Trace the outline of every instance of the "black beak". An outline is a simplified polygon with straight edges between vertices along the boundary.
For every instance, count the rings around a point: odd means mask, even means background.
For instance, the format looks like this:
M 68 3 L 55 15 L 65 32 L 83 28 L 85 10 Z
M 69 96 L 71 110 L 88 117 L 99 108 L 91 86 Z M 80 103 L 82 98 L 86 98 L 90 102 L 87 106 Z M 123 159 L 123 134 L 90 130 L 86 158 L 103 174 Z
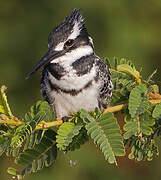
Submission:
M 29 77 L 43 66 L 50 62 L 50 61 L 55 59 L 63 55 L 63 53 L 64 55 L 66 51 L 65 50 L 59 51 L 54 51 L 50 49 L 40 60 L 32 69 L 28 74 L 27 73 L 26 79 L 31 78 Z

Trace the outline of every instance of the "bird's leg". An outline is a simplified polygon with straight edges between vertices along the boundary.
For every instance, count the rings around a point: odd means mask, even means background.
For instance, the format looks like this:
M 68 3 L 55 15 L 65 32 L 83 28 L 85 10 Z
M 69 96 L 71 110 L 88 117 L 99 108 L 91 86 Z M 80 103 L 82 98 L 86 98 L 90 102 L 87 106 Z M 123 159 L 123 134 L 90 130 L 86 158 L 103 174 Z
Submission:
M 63 122 L 68 122 L 69 118 L 68 116 L 63 116 L 65 117 L 62 117 Z

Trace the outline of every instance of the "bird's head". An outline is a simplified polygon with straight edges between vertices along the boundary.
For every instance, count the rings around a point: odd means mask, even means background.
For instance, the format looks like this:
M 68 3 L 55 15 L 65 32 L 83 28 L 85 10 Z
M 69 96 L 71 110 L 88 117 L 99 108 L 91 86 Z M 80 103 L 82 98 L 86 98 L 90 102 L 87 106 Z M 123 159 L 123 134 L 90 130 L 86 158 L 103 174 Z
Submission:
M 93 42 L 91 38 L 88 34 L 87 30 L 85 26 L 84 21 L 81 14 L 79 9 L 74 9 L 70 15 L 64 19 L 64 21 L 55 28 L 53 30 L 50 34 L 48 38 L 48 51 L 32 69 L 26 78 L 29 78 L 32 74 L 38 70 L 43 66 L 61 57 L 71 53 L 71 57 L 76 56 L 76 58 L 80 56 L 86 55 L 92 52 L 93 52 Z

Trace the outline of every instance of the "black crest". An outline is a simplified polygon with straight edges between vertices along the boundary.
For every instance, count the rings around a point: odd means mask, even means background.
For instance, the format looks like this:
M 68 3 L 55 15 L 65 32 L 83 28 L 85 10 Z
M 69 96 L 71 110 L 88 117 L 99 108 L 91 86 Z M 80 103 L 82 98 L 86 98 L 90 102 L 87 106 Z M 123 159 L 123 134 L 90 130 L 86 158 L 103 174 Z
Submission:
M 51 47 L 55 47 L 58 43 L 63 42 L 66 40 L 73 31 L 75 29 L 73 29 L 75 24 L 77 24 L 81 33 L 82 30 L 82 32 L 85 31 L 86 33 L 86 27 L 85 29 L 84 21 L 81 14 L 80 9 L 74 9 L 71 14 L 64 19 L 64 21 L 55 28 L 53 30 L 50 34 L 48 38 L 49 49 Z

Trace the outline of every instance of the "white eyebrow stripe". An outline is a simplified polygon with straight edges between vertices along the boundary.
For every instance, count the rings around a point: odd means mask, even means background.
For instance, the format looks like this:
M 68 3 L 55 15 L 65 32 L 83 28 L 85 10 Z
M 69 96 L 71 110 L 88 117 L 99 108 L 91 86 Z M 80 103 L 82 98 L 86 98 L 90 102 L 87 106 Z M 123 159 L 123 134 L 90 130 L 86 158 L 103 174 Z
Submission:
M 67 41 L 70 39 L 74 39 L 73 40 L 77 38 L 77 37 L 80 33 L 80 30 L 79 25 L 77 22 L 74 24 L 73 31 L 65 42 L 63 42 L 60 42 L 55 48 L 56 52 L 57 51 L 63 50 L 64 46 L 65 43 Z

